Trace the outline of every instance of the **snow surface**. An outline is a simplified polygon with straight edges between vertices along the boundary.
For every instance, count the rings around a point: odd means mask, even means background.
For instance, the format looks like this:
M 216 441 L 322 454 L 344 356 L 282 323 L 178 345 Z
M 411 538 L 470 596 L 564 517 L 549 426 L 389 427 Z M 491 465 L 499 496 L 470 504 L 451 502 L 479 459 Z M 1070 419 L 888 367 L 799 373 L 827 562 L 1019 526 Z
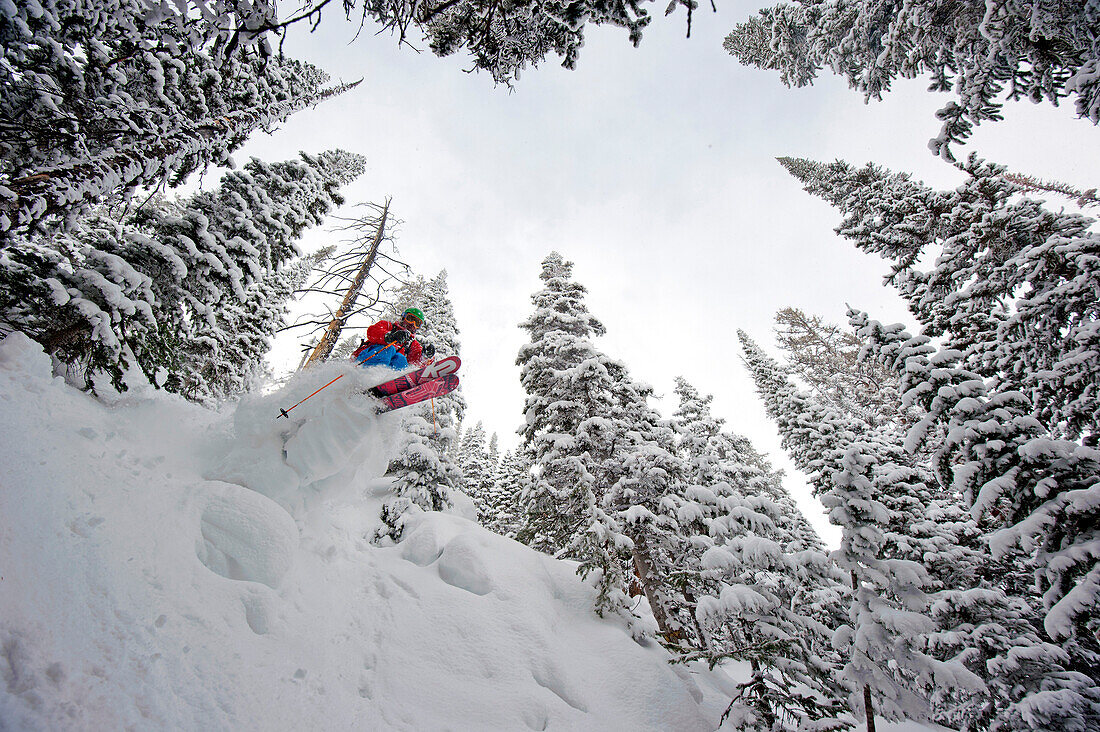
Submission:
M 575 565 L 546 557 L 458 516 L 424 512 L 411 518 L 406 540 L 383 548 L 369 543 L 389 483 L 380 477 L 398 441 L 399 415 L 374 415 L 368 400 L 354 392 L 379 376 L 334 365 L 296 378 L 273 394 L 249 397 L 216 413 L 149 389 L 96 399 L 52 376 L 50 359 L 26 337 L 15 333 L 0 343 L 0 418 L 4 459 L 0 477 L 0 729 L 203 729 L 521 730 L 526 729 L 715 730 L 734 683 L 725 673 L 671 665 L 663 648 L 638 645 L 618 622 L 600 619 L 592 612 L 593 590 L 575 575 Z M 273 419 L 285 407 L 342 372 L 343 378 L 290 413 L 293 420 Z M 459 513 L 469 514 L 469 501 L 459 499 Z
M 397 414 L 377 415 L 359 391 L 384 375 L 333 364 L 296 377 L 278 391 L 211 411 L 149 388 L 94 399 L 51 374 L 51 361 L 36 344 L 17 332 L 0 343 L 0 641 L 0 730 L 678 730 L 715 730 L 736 682 L 725 671 L 669 664 L 667 653 L 656 644 L 638 645 L 618 621 L 600 619 L 592 612 L 594 590 L 575 575 L 576 564 L 551 559 L 476 525 L 471 500 L 457 494 L 454 514 L 420 513 L 411 517 L 404 541 L 383 548 L 370 543 L 390 482 L 381 476 L 397 446 L 401 420 Z M 274 419 L 279 411 L 342 373 L 335 384 L 290 412 L 292 419 Z M 880 729 L 902 732 L 926 727 L 880 723 Z

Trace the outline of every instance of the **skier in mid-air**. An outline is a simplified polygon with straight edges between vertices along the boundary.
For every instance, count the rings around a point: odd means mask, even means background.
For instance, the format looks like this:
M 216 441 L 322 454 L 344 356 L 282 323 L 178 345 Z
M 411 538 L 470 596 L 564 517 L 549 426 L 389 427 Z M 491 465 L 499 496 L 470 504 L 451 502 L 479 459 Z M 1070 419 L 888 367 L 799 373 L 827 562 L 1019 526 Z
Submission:
M 420 365 L 433 357 L 436 349 L 431 344 L 423 346 L 413 337 L 424 322 L 423 312 L 419 308 L 411 307 L 405 310 L 399 320 L 395 321 L 380 320 L 367 329 L 367 337 L 352 355 L 360 366 L 369 367 L 384 365 L 399 372 L 411 365 Z
M 420 309 L 411 306 L 403 312 L 400 320 L 393 322 L 381 320 L 368 328 L 366 338 L 351 356 L 362 367 L 385 365 L 400 372 L 410 365 L 422 367 L 370 388 L 367 393 L 381 400 L 380 413 L 397 409 L 448 394 L 459 386 L 459 377 L 455 374 L 462 362 L 455 354 L 433 362 L 435 351 L 433 344 L 423 346 L 412 336 L 424 324 L 424 315 Z M 334 379 L 288 408 L 279 410 L 278 418 L 290 419 L 289 412 L 344 376 L 340 374 Z

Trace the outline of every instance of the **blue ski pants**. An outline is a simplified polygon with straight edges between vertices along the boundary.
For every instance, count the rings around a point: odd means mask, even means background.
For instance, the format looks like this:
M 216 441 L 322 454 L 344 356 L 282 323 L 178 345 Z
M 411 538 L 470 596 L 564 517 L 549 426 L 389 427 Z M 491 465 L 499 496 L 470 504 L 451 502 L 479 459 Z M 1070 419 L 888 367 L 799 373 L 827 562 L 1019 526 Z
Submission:
M 371 345 L 362 351 L 356 358 L 358 365 L 366 367 L 371 367 L 384 365 L 394 370 L 402 370 L 408 367 L 408 362 L 406 356 L 398 351 L 393 345 Z

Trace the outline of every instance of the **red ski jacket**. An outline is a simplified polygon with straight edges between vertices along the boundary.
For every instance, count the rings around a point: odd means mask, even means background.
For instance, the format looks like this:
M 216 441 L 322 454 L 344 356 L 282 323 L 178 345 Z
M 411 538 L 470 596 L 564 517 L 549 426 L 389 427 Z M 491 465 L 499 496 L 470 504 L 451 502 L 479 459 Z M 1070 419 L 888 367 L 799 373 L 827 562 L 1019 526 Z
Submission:
M 385 337 L 391 330 L 400 326 L 389 321 L 381 320 L 368 328 L 366 342 L 352 355 L 357 355 L 365 346 L 376 345 L 385 345 Z M 411 337 L 405 344 L 393 344 L 398 351 L 404 354 L 410 365 L 415 365 L 420 361 L 422 354 L 422 346 L 416 339 Z

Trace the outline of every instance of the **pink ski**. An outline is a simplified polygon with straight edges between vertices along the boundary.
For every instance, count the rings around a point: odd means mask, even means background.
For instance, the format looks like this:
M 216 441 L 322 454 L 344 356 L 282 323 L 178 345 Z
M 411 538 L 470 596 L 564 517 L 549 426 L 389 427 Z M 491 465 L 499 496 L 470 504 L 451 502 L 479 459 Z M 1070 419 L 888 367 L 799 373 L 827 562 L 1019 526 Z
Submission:
M 459 377 L 453 374 L 449 374 L 444 376 L 426 381 L 406 390 L 382 398 L 382 407 L 381 412 L 386 412 L 447 394 L 459 386 Z
M 369 390 L 371 394 L 379 398 L 393 395 L 410 389 L 424 382 L 451 374 L 458 370 L 461 362 L 457 356 L 450 356 L 439 360 L 419 370 L 404 374 L 392 380 L 378 385 Z

